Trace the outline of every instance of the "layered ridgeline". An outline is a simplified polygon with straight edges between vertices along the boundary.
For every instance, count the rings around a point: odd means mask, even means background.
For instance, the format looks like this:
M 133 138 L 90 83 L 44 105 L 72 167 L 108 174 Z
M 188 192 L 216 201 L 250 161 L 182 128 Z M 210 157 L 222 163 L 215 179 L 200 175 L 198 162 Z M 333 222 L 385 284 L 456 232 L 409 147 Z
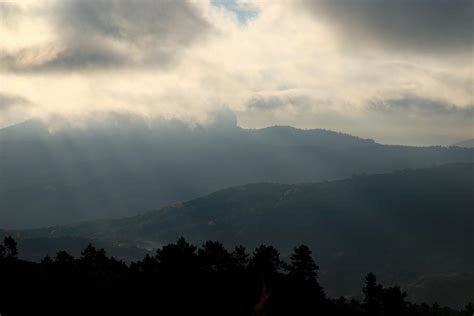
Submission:
M 453 146 L 455 146 L 467 148 L 474 148 L 474 139 L 467 139 L 469 140 L 462 141 L 454 144 Z
M 313 249 L 321 269 L 321 281 L 330 294 L 349 294 L 358 293 L 360 283 L 366 271 L 374 271 L 386 283 L 402 284 L 417 299 L 456 306 L 474 298 L 474 252 L 472 248 L 474 237 L 474 164 L 450 164 L 431 168 L 399 171 L 386 174 L 356 176 L 345 180 L 307 184 L 252 184 L 221 190 L 207 196 L 128 218 L 113 220 L 107 220 L 35 230 L 10 232 L 19 240 L 20 252 L 26 255 L 31 243 L 39 238 L 49 246 L 50 255 L 54 254 L 51 247 L 65 238 L 84 238 L 111 245 L 128 253 L 132 249 L 153 249 L 183 236 L 195 244 L 200 244 L 209 239 L 222 241 L 227 246 L 242 244 L 252 249 L 260 243 L 276 245 L 284 255 L 290 253 L 293 245 L 304 243 Z
M 142 212 L 204 195 L 226 187 L 258 182 L 296 183 L 341 179 L 356 174 L 389 172 L 397 169 L 427 167 L 445 163 L 474 161 L 474 149 L 461 148 L 388 146 L 348 135 L 324 130 L 303 130 L 280 126 L 254 130 L 238 128 L 232 116 L 224 116 L 207 126 L 191 126 L 181 122 L 173 121 L 148 123 L 139 119 L 119 116 L 89 124 L 84 128 L 63 127 L 54 130 L 37 121 L 31 121 L 0 130 L 0 228 L 17 229 L 72 223 L 84 220 L 135 215 Z

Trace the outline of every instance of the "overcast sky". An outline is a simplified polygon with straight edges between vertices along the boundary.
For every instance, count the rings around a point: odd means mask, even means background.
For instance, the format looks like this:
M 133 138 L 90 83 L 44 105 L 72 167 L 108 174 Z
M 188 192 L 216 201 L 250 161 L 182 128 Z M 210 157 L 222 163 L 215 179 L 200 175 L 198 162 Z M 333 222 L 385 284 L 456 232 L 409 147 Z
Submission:
M 206 123 L 219 111 L 229 109 L 237 115 L 241 127 L 261 127 L 278 124 L 307 128 L 325 128 L 371 138 L 386 143 L 421 144 L 446 144 L 473 137 L 474 129 L 474 51 L 473 0 L 343 0 L 193 1 L 161 0 L 0 0 L 0 128 L 35 116 L 50 122 L 63 121 L 78 122 L 110 111 L 140 115 L 150 120 L 158 117 L 177 118 L 192 122 Z

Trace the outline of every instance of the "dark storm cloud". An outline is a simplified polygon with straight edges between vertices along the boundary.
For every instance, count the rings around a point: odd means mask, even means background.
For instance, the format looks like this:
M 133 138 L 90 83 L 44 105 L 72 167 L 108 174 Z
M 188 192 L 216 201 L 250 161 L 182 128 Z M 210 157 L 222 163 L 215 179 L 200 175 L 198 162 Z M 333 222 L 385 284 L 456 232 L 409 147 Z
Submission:
M 315 15 L 318 19 L 323 20 L 333 26 L 343 38 L 351 44 L 372 45 L 379 45 L 391 49 L 429 52 L 434 53 L 458 53 L 467 54 L 472 53 L 474 33 L 473 25 L 474 9 L 474 1 L 470 0 L 333 0 L 301 0 L 303 8 Z
M 275 110 L 286 107 L 290 105 L 297 105 L 301 109 L 305 109 L 309 105 L 311 101 L 307 97 L 303 95 L 275 95 L 265 96 L 257 95 L 250 99 L 250 100 L 247 104 L 248 108 L 254 110 L 259 110 L 268 111 Z
M 265 97 L 259 96 L 257 96 L 252 98 L 248 104 L 249 109 L 266 110 L 271 110 L 279 108 L 285 106 L 286 103 L 282 98 L 274 96 Z
M 189 1 L 155 0 L 97 0 L 93 1 L 73 0 L 68 0 L 60 3 L 57 14 L 58 25 L 71 36 L 86 34 L 90 36 L 107 37 L 126 42 L 153 46 L 153 44 L 159 45 L 163 48 L 174 48 L 187 45 L 195 39 L 208 25 Z
M 103 68 L 115 66 L 121 66 L 127 64 L 128 61 L 126 57 L 121 54 L 105 46 L 84 44 L 80 45 L 70 46 L 56 55 L 56 57 L 45 63 L 32 68 L 41 71 L 55 70 L 59 71 L 64 70 L 89 69 L 98 67 Z
M 91 43 L 83 42 L 81 43 L 72 43 L 69 46 L 56 43 L 39 47 L 32 47 L 20 50 L 13 53 L 5 52 L 0 51 L 0 69 L 12 72 L 26 72 L 30 73 L 41 72 L 58 71 L 56 72 L 75 70 L 101 69 L 114 66 L 123 66 L 130 62 L 124 54 L 100 43 Z M 30 60 L 30 62 L 23 62 L 26 60 Z
M 187 1 L 123 0 L 96 0 L 92 1 L 74 0 L 58 1 L 57 6 L 53 8 L 51 17 L 55 30 L 58 34 L 59 41 L 47 46 L 28 48 L 14 54 L 0 53 L 0 67 L 12 71 L 50 71 L 91 70 L 112 67 L 167 66 L 178 60 L 183 50 L 192 44 L 207 31 L 210 27 L 193 4 Z M 22 56 L 38 56 L 44 59 L 40 62 L 24 63 Z M 48 58 L 43 58 L 52 50 L 51 46 L 58 51 Z
M 432 100 L 414 96 L 405 96 L 400 98 L 381 101 L 375 101 L 370 104 L 368 109 L 379 112 L 412 112 L 426 118 L 433 117 L 457 117 L 460 119 L 474 120 L 474 104 L 465 107 L 461 107 L 438 100 Z

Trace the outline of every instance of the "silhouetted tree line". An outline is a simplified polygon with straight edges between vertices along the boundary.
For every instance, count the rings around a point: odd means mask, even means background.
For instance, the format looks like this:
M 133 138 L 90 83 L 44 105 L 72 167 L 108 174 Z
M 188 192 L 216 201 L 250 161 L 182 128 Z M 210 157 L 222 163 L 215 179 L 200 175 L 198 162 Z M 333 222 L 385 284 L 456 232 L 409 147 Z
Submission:
M 40 264 L 19 260 L 16 242 L 10 237 L 5 237 L 4 244 L 0 246 L 0 312 L 2 316 L 15 315 L 265 315 L 365 315 L 371 316 L 412 315 L 474 315 L 473 303 L 468 304 L 462 312 L 436 305 L 416 304 L 406 302 L 406 294 L 398 287 L 382 287 L 371 272 L 367 275 L 363 289 L 364 298 L 362 302 L 342 297 L 335 299 L 328 298 L 318 282 L 318 267 L 313 258 L 311 250 L 305 244 L 295 248 L 288 263 L 283 262 L 277 249 L 272 246 L 260 245 L 251 254 L 241 245 L 229 252 L 220 242 L 208 241 L 199 249 L 181 237 L 177 242 L 160 247 L 154 256 L 146 255 L 144 260 L 128 264 L 107 256 L 104 249 L 98 249 L 90 244 L 82 252 L 80 258 L 75 258 L 65 251 L 59 251 L 54 258 L 46 256 Z

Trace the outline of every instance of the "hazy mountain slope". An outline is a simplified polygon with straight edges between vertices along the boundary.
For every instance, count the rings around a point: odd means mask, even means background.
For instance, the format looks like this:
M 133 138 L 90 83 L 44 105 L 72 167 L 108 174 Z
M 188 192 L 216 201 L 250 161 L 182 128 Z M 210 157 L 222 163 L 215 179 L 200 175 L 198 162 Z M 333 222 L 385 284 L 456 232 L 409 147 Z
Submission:
M 474 139 L 470 139 L 468 140 L 462 141 L 454 144 L 453 146 L 463 147 L 468 148 L 474 148 Z
M 379 145 L 371 141 L 344 134 L 321 130 L 300 130 L 288 127 L 274 127 L 258 130 L 239 129 L 234 122 L 219 122 L 207 127 L 190 127 L 183 123 L 171 121 L 150 124 L 129 118 L 118 117 L 89 126 L 85 129 L 65 128 L 52 133 L 41 123 L 32 121 L 0 131 L 0 228 L 25 228 L 70 223 L 91 219 L 132 215 L 175 202 L 190 199 L 226 187 L 256 182 L 295 183 L 339 179 L 362 173 L 377 173 L 406 168 L 423 167 L 452 162 L 474 162 L 474 149 L 431 147 L 423 148 Z
M 322 280 L 329 284 L 337 284 L 337 289 L 329 287 L 330 293 L 355 293 L 366 271 L 374 271 L 389 283 L 411 284 L 424 275 L 474 272 L 474 255 L 471 244 L 465 241 L 474 239 L 474 164 L 453 164 L 433 168 L 403 171 L 387 174 L 360 176 L 345 180 L 312 184 L 289 185 L 271 184 L 254 184 L 225 189 L 203 197 L 130 218 L 102 221 L 35 230 L 15 232 L 16 238 L 34 238 L 43 237 L 58 238 L 69 236 L 98 239 L 117 244 L 152 248 L 177 239 L 181 235 L 198 244 L 208 239 L 221 240 L 228 245 L 243 244 L 252 248 L 261 243 L 274 244 L 286 255 L 295 244 L 306 243 L 314 250 L 322 268 Z M 431 297 L 436 297 L 440 302 L 451 302 L 453 297 L 435 296 L 444 289 L 430 289 Z M 454 296 L 467 300 L 463 293 L 453 292 Z M 421 289 L 415 293 L 419 297 L 428 297 Z
M 445 306 L 455 306 L 459 308 L 465 306 L 467 301 L 471 301 L 474 297 L 474 272 L 468 273 L 453 273 L 439 274 L 439 273 L 423 275 L 407 285 L 406 288 L 407 292 L 410 293 L 410 298 L 419 302 L 440 302 L 440 298 Z

